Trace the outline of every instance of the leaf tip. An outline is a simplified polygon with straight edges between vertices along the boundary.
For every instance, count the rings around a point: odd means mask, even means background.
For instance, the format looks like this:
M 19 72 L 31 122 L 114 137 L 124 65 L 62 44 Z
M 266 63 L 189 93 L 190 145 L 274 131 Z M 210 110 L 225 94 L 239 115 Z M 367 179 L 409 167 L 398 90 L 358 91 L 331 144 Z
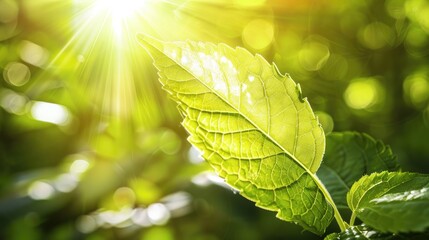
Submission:
M 152 55 L 153 51 L 154 48 L 158 50 L 161 50 L 162 48 L 162 41 L 159 40 L 152 36 L 148 35 L 144 33 L 137 33 L 136 36 L 136 38 L 140 45 L 151 55 Z
M 137 40 L 141 41 L 145 41 L 143 40 L 145 39 L 147 35 L 143 33 L 137 33 L 136 36 Z
M 140 45 L 143 45 L 141 46 L 146 47 L 148 35 L 147 35 L 143 33 L 137 33 L 136 36 L 136 38 Z

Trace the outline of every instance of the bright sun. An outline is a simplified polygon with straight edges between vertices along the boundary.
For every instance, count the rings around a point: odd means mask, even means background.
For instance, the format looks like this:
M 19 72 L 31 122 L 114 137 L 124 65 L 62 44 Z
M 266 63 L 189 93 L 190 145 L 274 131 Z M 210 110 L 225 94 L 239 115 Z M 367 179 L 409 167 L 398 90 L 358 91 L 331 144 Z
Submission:
M 143 6 L 145 2 L 144 0 L 96 0 L 96 7 L 105 10 L 109 11 L 111 14 L 118 18 L 126 18 L 133 15 L 137 9 L 141 9 Z
M 105 7 L 109 9 L 112 13 L 112 15 L 115 15 L 122 18 L 126 17 L 130 15 L 137 9 L 141 8 L 143 6 L 145 1 L 139 0 L 98 0 L 97 2 L 101 7 Z
M 111 20 L 112 28 L 116 36 L 120 36 L 123 32 L 124 24 L 127 24 L 127 22 L 137 17 L 139 11 L 144 8 L 145 0 L 95 0 L 94 4 L 91 8 L 95 14 L 101 13 L 99 12 L 104 13 L 110 16 Z

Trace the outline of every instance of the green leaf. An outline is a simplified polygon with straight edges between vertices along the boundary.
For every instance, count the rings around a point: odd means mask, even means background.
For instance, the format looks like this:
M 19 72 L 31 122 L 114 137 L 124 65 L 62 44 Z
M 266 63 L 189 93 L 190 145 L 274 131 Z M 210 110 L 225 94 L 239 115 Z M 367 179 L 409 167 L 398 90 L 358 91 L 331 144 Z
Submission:
M 372 229 L 366 225 L 362 224 L 363 225 L 356 226 L 352 226 L 346 229 L 346 231 L 339 233 L 333 233 L 327 236 L 326 236 L 324 240 L 352 240 L 350 239 L 357 240 L 401 240 L 408 239 L 401 236 L 395 235 L 391 233 L 382 233 Z
M 346 195 L 353 184 L 363 176 L 376 172 L 389 171 L 395 171 L 399 170 L 399 165 L 395 155 L 393 155 L 390 147 L 385 145 L 381 142 L 375 140 L 367 134 L 354 132 L 337 132 L 327 135 L 326 142 L 326 150 L 323 162 L 317 174 L 327 188 L 338 208 L 348 208 L 347 204 Z
M 425 240 L 429 239 L 429 232 L 417 233 L 399 233 L 401 234 L 389 233 L 390 232 L 385 233 L 375 230 L 364 224 L 360 224 L 362 225 L 352 226 L 348 228 L 344 231 L 340 233 L 334 233 L 330 234 L 323 239 L 326 240 L 383 240 Z
M 320 166 L 325 146 L 324 133 L 307 100 L 302 98 L 300 88 L 290 77 L 279 74 L 275 66 L 270 65 L 259 55 L 254 56 L 242 48 L 233 49 L 223 44 L 215 45 L 210 43 L 184 42 L 162 42 L 149 37 L 139 35 L 140 41 L 152 56 L 159 71 L 160 80 L 164 88 L 178 104 L 178 107 L 184 118 L 182 124 L 190 134 L 189 141 L 202 151 L 203 156 L 221 177 L 244 196 L 253 201 L 261 208 L 277 212 L 277 217 L 284 220 L 294 222 L 315 233 L 322 234 L 333 218 L 332 200 L 315 173 Z
M 425 230 L 429 225 L 429 176 L 425 174 L 393 172 L 383 172 L 381 173 L 374 173 L 368 176 L 363 177 L 353 185 L 350 191 L 347 195 L 348 204 L 353 213 L 351 223 L 352 225 L 355 215 L 366 224 L 382 232 L 420 232 Z

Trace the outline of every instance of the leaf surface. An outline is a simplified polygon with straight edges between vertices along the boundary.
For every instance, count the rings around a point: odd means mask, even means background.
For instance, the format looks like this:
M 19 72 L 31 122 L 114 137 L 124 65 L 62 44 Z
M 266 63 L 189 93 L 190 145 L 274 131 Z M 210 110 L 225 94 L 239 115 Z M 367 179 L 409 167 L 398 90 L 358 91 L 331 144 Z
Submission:
M 395 171 L 399 170 L 399 165 L 395 155 L 392 152 L 389 146 L 384 145 L 381 141 L 377 141 L 367 134 L 355 132 L 334 132 L 326 136 L 326 148 L 324 160 L 317 174 L 330 193 L 338 208 L 348 208 L 347 203 L 346 196 L 352 185 L 363 176 L 376 172 L 389 171 Z
M 139 36 L 140 41 L 152 56 L 159 71 L 160 80 L 164 88 L 178 104 L 178 107 L 184 118 L 182 124 L 190 134 L 189 141 L 202 151 L 202 155 L 225 181 L 239 191 L 242 195 L 256 203 L 259 207 L 276 212 L 280 219 L 297 223 L 306 229 L 319 234 L 323 233 L 333 218 L 333 209 L 327 199 L 320 182 L 315 173 L 320 166 L 325 146 L 324 134 L 307 100 L 302 98 L 300 88 L 290 77 L 279 74 L 275 66 L 270 65 L 259 55 L 254 56 L 242 48 L 233 49 L 223 44 L 188 42 L 162 42 L 146 36 Z
M 402 232 L 420 232 L 429 227 L 429 176 L 425 174 L 393 172 L 383 172 L 381 173 L 375 173 L 363 177 L 353 185 L 347 196 L 348 204 L 354 215 L 373 228 L 383 232 L 391 232 L 395 233 Z

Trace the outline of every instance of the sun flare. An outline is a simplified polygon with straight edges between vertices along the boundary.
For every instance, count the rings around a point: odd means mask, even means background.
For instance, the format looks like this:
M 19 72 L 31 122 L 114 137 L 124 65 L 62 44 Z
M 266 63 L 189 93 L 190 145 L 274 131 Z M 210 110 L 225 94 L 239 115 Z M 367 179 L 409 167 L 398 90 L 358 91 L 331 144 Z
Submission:
M 217 12 L 219 8 L 232 12 L 231 17 L 222 21 L 234 24 L 228 26 L 228 30 L 233 36 L 238 36 L 244 25 L 252 16 L 239 14 L 237 9 L 230 9 L 214 4 L 207 4 L 206 0 L 187 1 L 183 0 L 72 0 L 73 9 L 69 28 L 65 28 L 70 34 L 68 40 L 62 48 L 49 63 L 48 69 L 64 69 L 74 65 L 70 84 L 75 84 L 81 87 L 83 94 L 89 96 L 94 115 L 98 118 L 111 119 L 116 119 L 120 122 L 126 122 L 130 120 L 151 123 L 164 116 L 156 111 L 157 105 L 153 100 L 157 100 L 159 95 L 153 87 L 157 77 L 153 71 L 141 71 L 151 65 L 151 59 L 138 44 L 135 36 L 139 33 L 144 33 L 163 40 L 196 39 L 202 40 L 216 38 L 216 31 L 224 31 L 223 24 L 219 25 L 209 17 Z M 137 105 L 143 105 L 146 107 L 135 110 Z
M 96 0 L 95 5 L 101 9 L 105 9 L 109 11 L 115 16 L 121 18 L 125 18 L 129 16 L 133 15 L 134 11 L 144 6 L 145 2 L 146 1 L 138 0 L 121 0 L 123 1 L 117 0 Z
M 94 13 L 103 13 L 110 17 L 111 22 L 111 26 L 115 34 L 119 36 L 123 34 L 123 26 L 127 24 L 127 22 L 131 21 L 135 21 L 139 14 L 139 11 L 143 9 L 146 1 L 142 0 L 95 0 L 94 4 L 91 8 Z

